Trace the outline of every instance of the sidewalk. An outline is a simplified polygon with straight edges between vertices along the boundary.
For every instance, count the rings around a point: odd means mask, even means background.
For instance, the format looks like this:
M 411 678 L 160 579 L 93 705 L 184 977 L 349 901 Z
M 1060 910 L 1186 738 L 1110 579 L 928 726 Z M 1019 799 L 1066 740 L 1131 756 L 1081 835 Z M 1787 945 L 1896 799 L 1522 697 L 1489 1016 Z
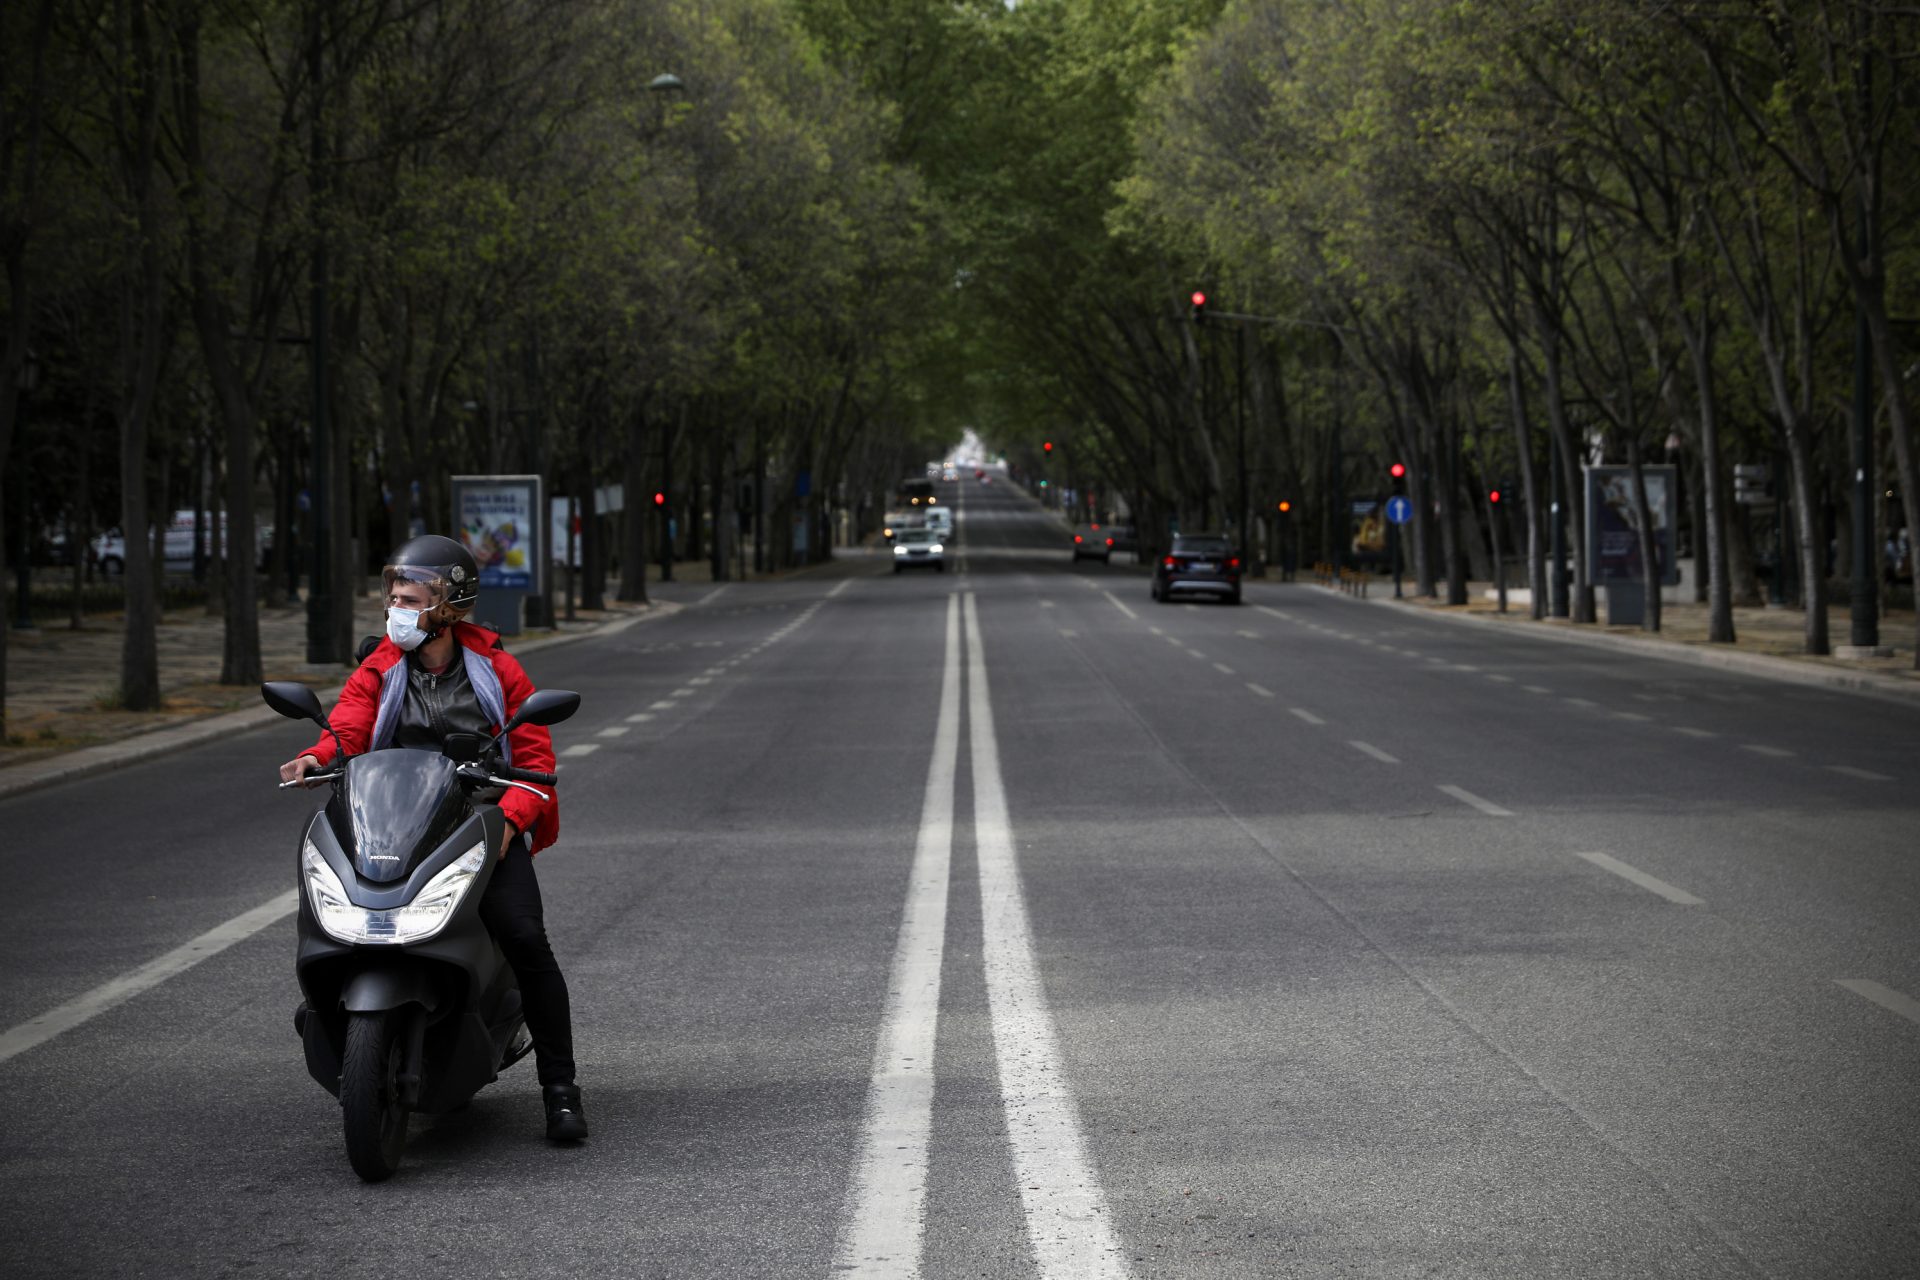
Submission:
M 1469 625 L 1506 628 L 1539 638 L 1739 670 L 1750 674 L 1889 697 L 1920 707 L 1920 671 L 1915 670 L 1915 619 L 1912 610 L 1894 610 L 1878 619 L 1879 646 L 1893 650 L 1891 656 L 1855 660 L 1805 654 L 1805 616 L 1798 608 L 1733 608 L 1736 643 L 1729 645 L 1708 643 L 1708 607 L 1704 604 L 1667 602 L 1662 606 L 1661 631 L 1655 635 L 1634 627 L 1612 627 L 1601 624 L 1575 626 L 1564 619 L 1532 619 L 1524 597 L 1510 602 L 1507 614 L 1499 614 L 1488 582 L 1470 582 L 1467 606 L 1447 606 L 1439 599 L 1393 598 L 1391 579 L 1380 577 L 1368 580 L 1365 603 L 1413 609 Z M 1851 620 L 1845 604 L 1828 606 L 1829 643 L 1836 648 L 1850 642 Z M 1342 594 L 1338 588 L 1321 587 L 1330 594 Z M 1313 586 L 1310 574 L 1297 580 Z M 1605 619 L 1604 597 L 1597 611 Z
M 0 747 L 0 797 L 246 728 L 277 718 L 262 702 L 257 687 L 219 684 L 225 621 L 199 606 L 165 612 L 157 629 L 163 709 L 136 713 L 116 706 L 122 638 L 122 614 L 89 615 L 79 632 L 60 625 L 9 633 L 7 739 Z M 260 611 L 264 679 L 307 682 L 328 703 L 349 672 L 346 665 L 307 665 L 305 605 Z M 507 638 L 515 656 L 678 611 L 677 605 L 657 601 L 646 606 L 611 603 L 606 611 L 579 610 L 577 620 Z M 364 594 L 355 599 L 353 635 L 380 634 L 385 613 L 374 594 Z

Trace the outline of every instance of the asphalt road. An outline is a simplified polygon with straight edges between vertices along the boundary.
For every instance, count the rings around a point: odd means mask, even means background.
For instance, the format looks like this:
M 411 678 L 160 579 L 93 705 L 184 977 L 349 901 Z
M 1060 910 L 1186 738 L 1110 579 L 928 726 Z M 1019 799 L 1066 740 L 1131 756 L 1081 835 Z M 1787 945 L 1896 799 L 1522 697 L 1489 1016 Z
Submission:
M 246 915 L 288 893 L 304 799 L 274 791 L 274 767 L 308 739 L 284 725 L 0 803 L 0 1033 L 16 1037 L 0 1062 L 0 1268 L 7 1276 L 1563 1276 L 1920 1275 L 1920 711 L 1844 694 L 1462 628 L 1302 586 L 1250 583 L 1245 605 L 1155 605 L 1134 566 L 1069 563 L 1064 532 L 1008 486 L 943 486 L 961 520 L 948 572 L 895 575 L 873 554 L 779 583 L 669 587 L 678 615 L 528 657 L 536 682 L 583 693 L 582 713 L 560 728 L 564 836 L 538 863 L 553 938 L 570 982 L 592 1140 L 579 1150 L 546 1146 L 530 1066 L 517 1066 L 460 1114 L 415 1123 L 401 1174 L 365 1187 L 345 1164 L 335 1101 L 307 1078 L 292 1029 L 291 917 Z M 174 952 L 171 975 L 116 1003 L 108 985 Z M 19 1029 L 63 1006 L 72 1025 L 25 1048 Z M 238 918 L 219 949 L 176 950 Z

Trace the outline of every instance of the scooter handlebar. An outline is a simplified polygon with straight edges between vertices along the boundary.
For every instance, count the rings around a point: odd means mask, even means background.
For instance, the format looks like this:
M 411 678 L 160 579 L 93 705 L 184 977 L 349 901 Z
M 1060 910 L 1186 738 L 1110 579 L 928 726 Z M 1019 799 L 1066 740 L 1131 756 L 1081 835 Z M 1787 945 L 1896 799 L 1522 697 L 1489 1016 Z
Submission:
M 557 774 L 541 772 L 508 766 L 501 770 L 503 776 L 519 781 L 550 786 L 557 784 Z

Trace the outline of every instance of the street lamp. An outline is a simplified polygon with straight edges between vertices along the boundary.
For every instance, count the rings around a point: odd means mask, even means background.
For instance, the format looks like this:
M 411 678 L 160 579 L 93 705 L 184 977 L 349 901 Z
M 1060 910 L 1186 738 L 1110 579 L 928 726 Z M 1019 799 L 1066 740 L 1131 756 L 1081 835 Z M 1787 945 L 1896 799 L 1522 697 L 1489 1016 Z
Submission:
M 16 566 L 16 610 L 13 625 L 16 630 L 34 630 L 30 607 L 31 571 L 31 525 L 27 511 L 27 484 L 25 466 L 17 466 L 19 477 L 16 489 L 17 525 L 19 532 L 19 560 Z M 28 347 L 18 374 L 17 434 L 24 442 L 28 402 L 31 395 L 37 388 L 40 372 L 38 360 Z M 79 548 L 71 548 L 72 553 L 77 556 L 81 553 Z

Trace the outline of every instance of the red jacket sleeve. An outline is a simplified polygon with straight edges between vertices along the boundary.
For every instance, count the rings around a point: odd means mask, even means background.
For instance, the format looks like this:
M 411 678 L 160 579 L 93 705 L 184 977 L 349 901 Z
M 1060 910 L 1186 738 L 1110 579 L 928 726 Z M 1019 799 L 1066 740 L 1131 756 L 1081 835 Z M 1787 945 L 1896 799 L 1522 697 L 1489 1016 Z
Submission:
M 329 723 L 348 755 L 358 755 L 368 750 L 377 715 L 382 675 L 369 664 L 362 664 L 352 674 L 342 689 L 338 701 L 328 717 Z M 304 753 L 314 755 L 324 767 L 332 762 L 335 754 L 333 737 L 323 732 L 317 742 Z
M 541 787 L 551 797 L 545 801 L 520 788 L 509 788 L 500 802 L 501 811 L 520 831 L 529 833 L 530 847 L 534 852 L 551 844 L 558 834 L 558 795 L 553 787 Z M 522 725 L 509 735 L 512 764 L 517 768 L 549 773 L 554 771 L 555 759 L 549 730 L 544 726 Z M 501 684 L 508 717 L 516 713 L 535 687 L 517 661 L 503 650 L 495 649 L 489 655 Z

